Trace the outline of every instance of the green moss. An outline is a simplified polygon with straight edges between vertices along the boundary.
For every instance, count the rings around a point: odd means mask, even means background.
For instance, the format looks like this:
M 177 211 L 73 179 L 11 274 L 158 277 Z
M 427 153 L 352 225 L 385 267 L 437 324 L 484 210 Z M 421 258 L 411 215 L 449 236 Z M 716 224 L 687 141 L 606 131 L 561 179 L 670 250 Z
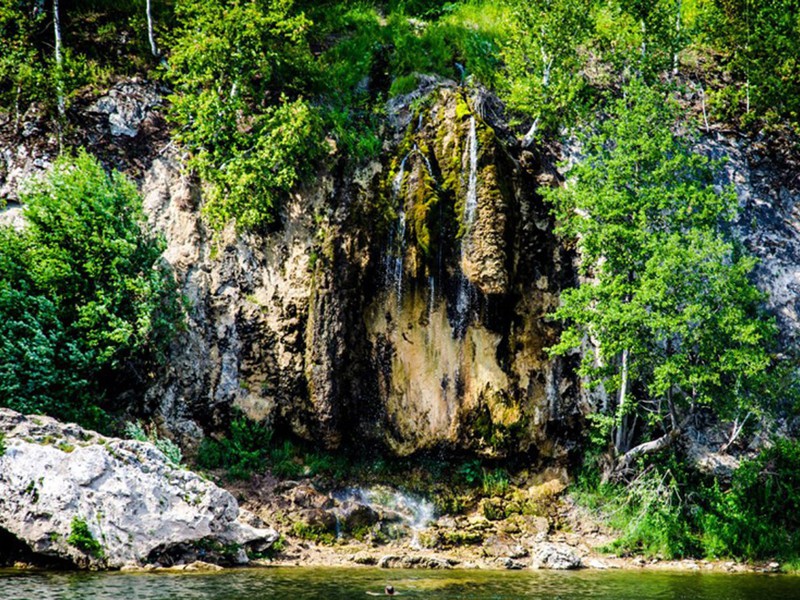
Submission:
M 66 453 L 70 453 L 74 451 L 75 447 L 75 446 L 65 441 L 60 441 L 57 446 L 59 450 Z
M 394 79 L 390 87 L 389 96 L 391 98 L 409 93 L 415 90 L 418 84 L 418 78 L 416 74 L 411 74 L 409 75 L 399 76 Z
M 481 544 L 483 541 L 483 537 L 479 532 L 459 530 L 448 530 L 443 533 L 442 537 L 444 543 L 454 546 L 475 545 Z
M 456 101 L 456 119 L 460 121 L 468 117 L 472 116 L 472 112 L 464 96 L 459 94 Z
M 432 243 L 432 215 L 439 201 L 439 197 L 433 180 L 424 168 L 421 168 L 420 182 L 412 192 L 413 198 L 412 208 L 408 216 L 408 221 L 411 234 L 416 246 L 426 258 L 430 254 Z

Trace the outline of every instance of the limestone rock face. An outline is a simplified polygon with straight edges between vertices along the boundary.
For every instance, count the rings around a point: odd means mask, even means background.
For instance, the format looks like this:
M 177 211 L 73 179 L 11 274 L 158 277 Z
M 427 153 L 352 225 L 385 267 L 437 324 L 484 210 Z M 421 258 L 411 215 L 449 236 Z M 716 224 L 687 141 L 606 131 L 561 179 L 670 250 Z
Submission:
M 109 129 L 112 136 L 125 136 L 131 138 L 136 137 L 143 122 L 149 114 L 161 101 L 160 95 L 151 87 L 139 85 L 135 82 L 123 81 L 112 87 L 107 94 L 99 98 L 88 108 L 89 112 L 107 115 Z
M 47 417 L 27 417 L 7 409 L 0 409 L 0 432 L 5 436 L 5 451 L 0 458 L 0 527 L 26 544 L 35 555 L 68 560 L 81 567 L 117 568 L 126 564 L 158 561 L 163 555 L 179 561 L 182 553 L 197 553 L 208 547 L 205 559 L 214 558 L 213 549 L 226 550 L 232 562 L 247 562 L 243 549 L 264 550 L 279 536 L 273 529 L 246 524 L 252 517 L 240 511 L 234 496 L 194 473 L 173 465 L 150 443 L 109 438 L 70 424 L 65 425 Z M 77 522 L 85 523 L 91 536 L 100 546 L 96 549 L 70 537 Z
M 785 348 L 795 347 L 800 339 L 800 226 L 800 150 L 788 140 L 759 135 L 753 139 L 712 131 L 699 142 L 698 149 L 712 158 L 724 160 L 718 184 L 732 187 L 738 197 L 740 214 L 734 231 L 759 261 L 753 272 L 759 288 L 768 293 L 767 305 L 778 320 Z
M 384 151 L 378 159 L 356 165 L 341 161 L 286 200 L 276 227 L 258 232 L 210 231 L 203 217 L 204 189 L 185 169 L 181 149 L 171 141 L 161 112 L 158 87 L 139 81 L 122 82 L 96 96 L 77 99 L 69 115 L 77 140 L 110 166 L 124 170 L 139 182 L 149 223 L 167 239 L 166 259 L 189 306 L 185 328 L 177 334 L 164 369 L 154 375 L 145 392 L 121 390 L 133 411 L 158 422 L 185 446 L 195 444 L 203 435 L 225 429 L 234 409 L 332 449 L 344 444 L 378 443 L 401 455 L 438 447 L 497 455 L 536 448 L 543 458 L 563 454 L 568 432 L 579 428 L 581 411 L 570 361 L 551 360 L 543 350 L 557 339 L 557 328 L 542 317 L 557 307 L 559 292 L 572 279 L 572 260 L 554 236 L 548 210 L 536 193 L 539 177 L 551 171 L 545 158 L 521 151 L 504 123 L 502 107 L 489 94 L 427 77 L 416 92 L 390 101 L 384 131 Z M 30 136 L 0 148 L 7 166 L 0 170 L 0 194 L 12 201 L 23 177 L 46 170 L 57 150 L 52 133 L 30 114 Z M 0 219 L 21 227 L 18 205 Z
M 382 276 L 383 286 L 367 306 L 366 319 L 377 370 L 385 441 L 399 455 L 444 445 L 495 455 L 537 448 L 543 456 L 558 456 L 559 448 L 545 432 L 550 423 L 566 433 L 580 411 L 569 362 L 549 358 L 544 349 L 557 341 L 558 329 L 542 317 L 557 308 L 560 289 L 572 282 L 572 261 L 554 237 L 548 209 L 536 192 L 538 175 L 548 170 L 546 161 L 532 155 L 522 162 L 515 140 L 505 127 L 501 106 L 486 93 L 443 84 L 428 93 L 428 103 L 412 118 L 402 118 L 404 102 L 394 101 L 398 116 L 388 120 L 398 124 L 397 150 L 386 177 L 392 184 L 388 199 L 397 217 L 386 252 L 390 258 Z M 404 232 L 403 244 L 391 239 Z

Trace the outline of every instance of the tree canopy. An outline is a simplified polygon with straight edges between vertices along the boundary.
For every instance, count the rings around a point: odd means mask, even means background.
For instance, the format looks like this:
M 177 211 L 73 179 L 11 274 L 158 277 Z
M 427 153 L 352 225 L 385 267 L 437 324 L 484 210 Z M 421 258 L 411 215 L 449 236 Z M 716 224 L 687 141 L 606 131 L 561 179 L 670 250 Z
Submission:
M 713 185 L 713 163 L 690 148 L 690 137 L 673 134 L 674 116 L 665 94 L 634 79 L 625 89 L 623 97 L 611 102 L 605 120 L 583 138 L 583 159 L 570 170 L 567 185 L 546 194 L 554 207 L 561 233 L 575 239 L 581 259 L 582 284 L 562 294 L 562 303 L 554 316 L 567 324 L 560 343 L 551 350 L 563 354 L 579 348 L 584 351 L 582 372 L 610 396 L 599 410 L 599 420 L 613 439 L 613 450 L 627 462 L 641 452 L 664 448 L 679 431 L 686 416 L 702 405 L 728 418 L 739 408 L 754 409 L 753 401 L 771 363 L 769 348 L 775 324 L 760 312 L 763 296 L 747 278 L 755 263 L 729 235 L 729 225 L 737 212 L 733 192 Z
M 32 183 L 22 194 L 26 226 L 20 232 L 10 227 L 0 228 L 0 395 L 4 405 L 25 412 L 46 412 L 69 418 L 90 419 L 94 407 L 102 402 L 104 393 L 125 382 L 143 384 L 169 340 L 181 313 L 173 278 L 161 261 L 163 243 L 145 228 L 140 199 L 134 184 L 118 173 L 106 174 L 98 161 L 83 151 L 73 158 L 65 156 L 57 160 L 50 175 Z

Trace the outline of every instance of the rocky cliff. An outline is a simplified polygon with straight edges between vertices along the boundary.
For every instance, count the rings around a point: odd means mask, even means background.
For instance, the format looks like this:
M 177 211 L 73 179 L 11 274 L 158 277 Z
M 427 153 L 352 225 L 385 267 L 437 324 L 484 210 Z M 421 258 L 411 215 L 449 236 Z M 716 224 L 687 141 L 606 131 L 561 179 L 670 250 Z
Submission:
M 286 200 L 280 224 L 268 233 L 210 232 L 202 218 L 203 188 L 184 169 L 180 149 L 170 141 L 160 105 L 162 91 L 140 81 L 122 82 L 103 95 L 83 98 L 72 109 L 74 144 L 88 145 L 110 165 L 121 168 L 139 180 L 149 220 L 168 240 L 167 258 L 188 300 L 188 324 L 175 341 L 167 366 L 137 403 L 188 442 L 224 426 L 233 409 L 330 448 L 370 442 L 404 455 L 433 448 L 477 452 L 491 457 L 520 452 L 545 458 L 564 455 L 581 424 L 582 403 L 572 360 L 550 359 L 545 349 L 557 339 L 557 328 L 546 317 L 575 276 L 572 253 L 553 235 L 553 222 L 536 189 L 557 183 L 556 151 L 523 152 L 506 124 L 502 106 L 486 92 L 428 78 L 414 93 L 391 100 L 387 107 L 381 156 L 355 165 L 332 158 L 313 180 Z M 746 140 L 718 131 L 708 133 L 703 145 L 710 154 L 730 157 L 725 176 L 736 184 L 742 206 L 741 235 L 762 260 L 757 274 L 782 322 L 787 346 L 796 338 L 800 232 L 795 208 L 799 185 L 796 151 L 762 140 Z M 51 129 L 30 110 L 19 137 L 6 137 L 0 180 L 3 197 L 13 201 L 18 182 L 47 166 L 58 147 Z M 2 219 L 18 221 L 19 208 L 11 202 Z
M 333 165 L 287 202 L 280 228 L 266 235 L 238 234 L 231 228 L 215 236 L 206 230 L 199 212 L 203 192 L 183 177 L 175 154 L 158 157 L 144 175 L 145 206 L 155 226 L 167 235 L 168 255 L 191 303 L 189 328 L 177 343 L 167 376 L 148 392 L 152 407 L 173 422 L 219 424 L 235 405 L 254 419 L 266 419 L 331 448 L 369 439 L 402 454 L 433 448 L 472 450 L 492 455 L 531 450 L 550 457 L 561 451 L 558 438 L 572 427 L 579 408 L 567 367 L 544 352 L 558 333 L 544 317 L 557 303 L 559 289 L 572 280 L 571 259 L 552 234 L 552 222 L 535 188 L 554 179 L 533 153 L 520 156 L 503 122 L 502 108 L 485 93 L 430 79 L 421 89 L 389 104 L 383 155 L 370 163 Z

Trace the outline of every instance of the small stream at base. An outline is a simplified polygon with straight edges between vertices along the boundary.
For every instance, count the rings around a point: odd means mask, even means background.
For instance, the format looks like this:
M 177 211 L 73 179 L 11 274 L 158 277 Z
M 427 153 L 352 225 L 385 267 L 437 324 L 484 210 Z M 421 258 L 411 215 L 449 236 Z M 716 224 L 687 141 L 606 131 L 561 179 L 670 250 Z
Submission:
M 371 488 L 348 488 L 330 494 L 339 504 L 350 503 L 368 506 L 382 515 L 393 514 L 411 531 L 409 546 L 414 549 L 422 549 L 419 540 L 419 533 L 429 525 L 435 518 L 435 508 L 433 503 L 420 497 L 384 486 L 378 486 Z
M 368 598 L 367 592 L 380 595 L 385 585 L 391 584 L 401 597 L 442 600 L 565 600 L 569 599 L 622 600 L 800 600 L 800 578 L 793 576 L 734 575 L 629 571 L 523 572 L 465 570 L 441 571 L 412 571 L 369 568 L 316 568 L 296 567 L 228 570 L 220 573 L 154 574 L 0 571 L 0 596 L 5 600 L 118 600 L 124 597 L 145 600 L 344 600 Z

